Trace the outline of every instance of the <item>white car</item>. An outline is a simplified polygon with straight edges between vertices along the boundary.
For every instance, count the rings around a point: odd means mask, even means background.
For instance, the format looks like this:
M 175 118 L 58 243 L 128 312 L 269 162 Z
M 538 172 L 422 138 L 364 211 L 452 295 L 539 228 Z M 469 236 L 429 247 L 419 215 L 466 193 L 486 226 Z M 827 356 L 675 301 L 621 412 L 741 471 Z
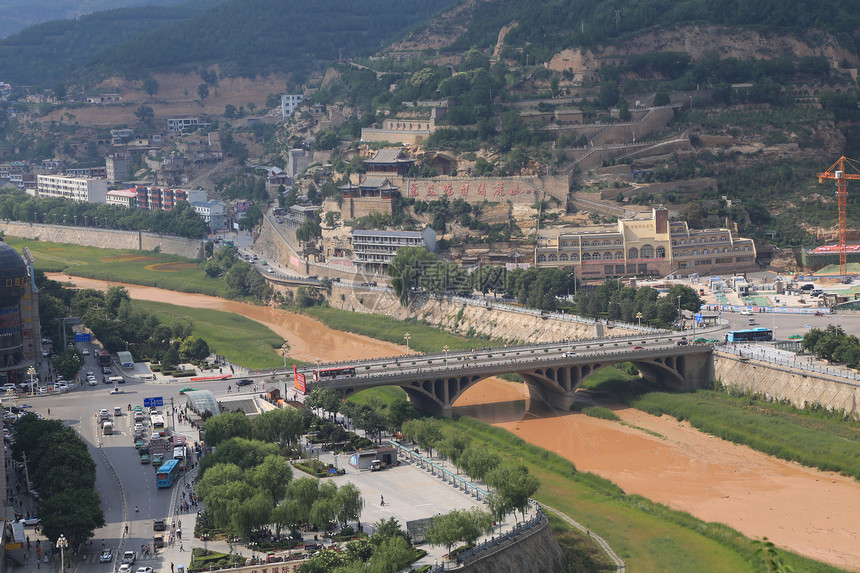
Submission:
M 90 354 L 90 350 L 88 349 L 83 349 L 82 351 L 82 355 L 85 356 L 89 356 Z
M 111 549 L 104 549 L 100 555 L 99 560 L 102 563 L 106 563 L 111 562 L 113 558 L 113 554 Z
M 274 274 L 272 273 L 276 273 L 275 272 L 274 268 L 270 267 L 267 269 L 267 273 Z
M 136 556 L 135 551 L 124 551 L 122 558 L 122 564 L 126 565 L 131 565 L 135 562 Z M 129 571 L 132 569 L 128 566 L 127 571 Z M 122 568 L 119 569 L 122 570 Z
M 87 380 L 89 386 L 95 386 L 97 385 L 97 381 L 95 377 L 88 377 Z
M 132 573 L 131 565 L 129 564 L 123 564 L 118 568 L 118 573 Z
M 153 571 L 152 567 L 139 567 L 136 572 L 137 573 L 152 573 Z

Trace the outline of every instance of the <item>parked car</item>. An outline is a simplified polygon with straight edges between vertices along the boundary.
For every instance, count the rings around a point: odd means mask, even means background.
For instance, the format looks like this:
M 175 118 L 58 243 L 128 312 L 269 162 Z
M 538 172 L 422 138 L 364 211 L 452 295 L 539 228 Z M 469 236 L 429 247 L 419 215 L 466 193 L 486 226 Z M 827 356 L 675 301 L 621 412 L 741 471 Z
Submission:
M 800 287 L 800 290 L 805 291 L 810 291 L 814 289 L 815 288 L 813 284 L 805 284 Z
M 23 525 L 28 526 L 33 526 L 37 525 L 41 522 L 40 518 L 33 516 L 26 518 L 20 520 Z

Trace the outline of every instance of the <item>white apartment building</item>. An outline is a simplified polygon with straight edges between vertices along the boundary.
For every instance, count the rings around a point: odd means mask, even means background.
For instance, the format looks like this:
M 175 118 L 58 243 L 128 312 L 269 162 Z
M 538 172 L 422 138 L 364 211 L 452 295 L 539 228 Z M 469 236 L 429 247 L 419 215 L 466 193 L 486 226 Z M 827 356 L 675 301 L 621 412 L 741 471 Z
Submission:
M 291 95 L 281 95 L 281 109 L 283 117 L 286 118 L 290 117 L 297 106 L 304 100 L 304 94 L 293 94 Z
M 401 247 L 422 247 L 431 252 L 435 252 L 437 233 L 428 226 L 422 232 L 414 231 L 353 230 L 350 237 L 353 251 L 353 262 L 359 271 L 385 273 L 389 265 Z
M 107 180 L 85 177 L 79 177 L 60 175 L 37 175 L 36 196 L 41 197 L 57 197 L 81 202 L 96 203 L 106 203 L 106 196 L 108 188 Z
M 195 212 L 197 212 L 209 226 L 212 230 L 217 230 L 226 228 L 226 204 L 220 201 L 192 201 L 191 205 Z

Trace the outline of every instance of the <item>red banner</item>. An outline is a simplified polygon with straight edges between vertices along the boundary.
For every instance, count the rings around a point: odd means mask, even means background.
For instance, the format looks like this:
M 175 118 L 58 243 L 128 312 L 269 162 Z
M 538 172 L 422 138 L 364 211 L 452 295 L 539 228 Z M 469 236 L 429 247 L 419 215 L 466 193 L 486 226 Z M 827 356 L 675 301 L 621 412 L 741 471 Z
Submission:
M 297 372 L 297 367 L 294 363 L 294 387 L 303 394 L 305 394 L 307 387 L 305 374 Z

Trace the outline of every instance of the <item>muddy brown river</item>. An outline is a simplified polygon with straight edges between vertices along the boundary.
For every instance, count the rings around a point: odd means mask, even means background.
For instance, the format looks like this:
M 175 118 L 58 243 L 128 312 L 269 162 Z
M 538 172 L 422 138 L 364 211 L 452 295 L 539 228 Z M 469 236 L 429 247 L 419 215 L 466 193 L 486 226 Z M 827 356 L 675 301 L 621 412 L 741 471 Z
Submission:
M 701 433 L 686 423 L 664 416 L 659 418 L 621 406 L 614 409 L 625 422 L 658 433 L 662 438 L 637 429 L 575 413 L 550 411 L 535 407 L 526 412 L 524 386 L 498 379 L 488 379 L 472 387 L 455 403 L 455 412 L 472 416 L 508 430 L 526 440 L 571 460 L 579 470 L 593 472 L 615 483 L 629 493 L 638 494 L 705 520 L 724 523 L 752 538 L 766 536 L 778 546 L 852 571 L 860 571 L 860 484 L 853 479 L 775 459 L 747 448 Z M 124 284 L 133 298 L 237 313 L 263 324 L 286 339 L 291 347 L 290 356 L 300 360 L 345 360 L 402 354 L 404 347 L 358 335 L 332 330 L 309 317 L 217 298 Z M 104 289 L 119 284 L 78 278 L 71 280 L 77 287 Z

